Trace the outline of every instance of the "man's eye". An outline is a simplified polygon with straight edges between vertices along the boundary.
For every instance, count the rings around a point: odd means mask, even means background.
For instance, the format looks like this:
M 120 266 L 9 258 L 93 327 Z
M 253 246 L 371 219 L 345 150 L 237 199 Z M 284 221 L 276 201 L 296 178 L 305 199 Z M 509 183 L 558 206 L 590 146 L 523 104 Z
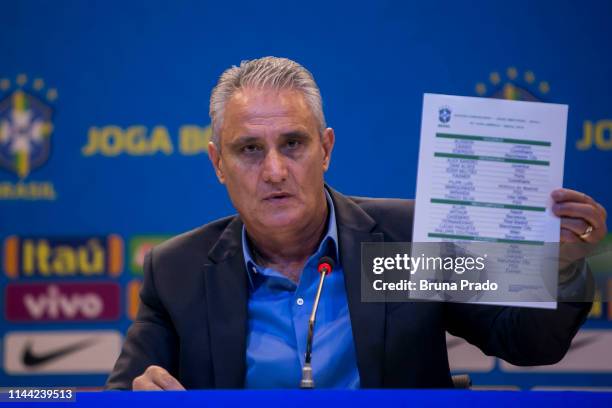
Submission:
M 301 142 L 297 140 L 289 140 L 286 145 L 289 149 L 294 149 L 298 148 L 301 144 Z
M 257 145 L 251 144 L 250 145 L 246 145 L 241 148 L 241 152 L 248 154 L 252 154 L 261 151 L 261 147 Z

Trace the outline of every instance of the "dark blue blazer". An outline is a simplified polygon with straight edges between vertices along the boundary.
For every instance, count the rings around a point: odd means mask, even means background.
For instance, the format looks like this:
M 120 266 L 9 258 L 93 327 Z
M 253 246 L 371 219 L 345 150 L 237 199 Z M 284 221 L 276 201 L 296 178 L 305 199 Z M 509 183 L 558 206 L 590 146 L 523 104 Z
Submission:
M 590 310 L 591 303 L 559 303 L 557 310 L 548 310 L 433 302 L 369 303 L 361 302 L 360 246 L 362 242 L 411 242 L 414 202 L 410 200 L 348 197 L 329 189 L 336 211 L 341 263 L 344 269 L 346 289 L 361 386 L 365 388 L 429 388 L 452 387 L 445 340 L 445 331 L 464 338 L 488 355 L 496 356 L 516 365 L 538 365 L 555 363 L 565 355 L 572 339 Z M 137 317 L 129 329 L 124 346 L 106 385 L 110 389 L 131 389 L 132 380 L 152 364 L 164 367 L 188 389 L 245 387 L 248 285 L 241 243 L 242 222 L 238 216 L 231 216 L 211 223 L 171 239 L 156 247 L 146 256 L 140 306 Z

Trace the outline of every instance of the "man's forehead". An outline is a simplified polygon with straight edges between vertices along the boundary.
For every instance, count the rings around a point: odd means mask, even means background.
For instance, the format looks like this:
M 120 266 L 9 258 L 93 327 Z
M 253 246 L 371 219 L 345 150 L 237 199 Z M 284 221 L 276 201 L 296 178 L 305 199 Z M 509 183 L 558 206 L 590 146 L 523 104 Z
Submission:
M 226 110 L 234 110 L 240 113 L 265 113 L 268 111 L 278 110 L 280 112 L 287 112 L 295 110 L 308 110 L 308 106 L 301 92 L 294 89 L 248 88 L 237 89 L 227 103 Z
M 237 90 L 227 103 L 225 111 L 224 128 L 235 131 L 239 128 L 273 125 L 278 126 L 298 126 L 307 129 L 314 126 L 316 129 L 316 121 L 301 92 L 291 89 L 283 89 L 279 90 L 246 88 Z

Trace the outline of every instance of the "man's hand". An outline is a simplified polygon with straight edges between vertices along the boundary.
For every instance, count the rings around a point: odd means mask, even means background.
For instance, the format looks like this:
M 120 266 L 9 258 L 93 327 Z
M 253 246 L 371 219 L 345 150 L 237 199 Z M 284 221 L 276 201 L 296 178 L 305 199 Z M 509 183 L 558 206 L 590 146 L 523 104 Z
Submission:
M 561 188 L 553 191 L 551 195 L 555 203 L 553 206 L 553 211 L 557 216 L 561 217 L 561 242 L 575 243 L 584 242 L 595 244 L 601 241 L 607 235 L 607 228 L 606 223 L 607 213 L 604 207 L 587 195 L 573 190 Z M 592 229 L 589 233 L 589 225 Z
M 180 391 L 185 389 L 180 383 L 163 368 L 159 366 L 151 365 L 145 371 L 142 375 L 135 378 L 132 383 L 132 388 L 134 391 L 141 390 L 171 390 Z
M 554 202 L 552 209 L 555 214 L 561 218 L 561 232 L 560 236 L 561 246 L 561 269 L 573 262 L 588 256 L 589 252 L 607 235 L 606 217 L 607 213 L 604 207 L 586 194 L 572 190 L 561 188 L 552 192 L 551 196 Z

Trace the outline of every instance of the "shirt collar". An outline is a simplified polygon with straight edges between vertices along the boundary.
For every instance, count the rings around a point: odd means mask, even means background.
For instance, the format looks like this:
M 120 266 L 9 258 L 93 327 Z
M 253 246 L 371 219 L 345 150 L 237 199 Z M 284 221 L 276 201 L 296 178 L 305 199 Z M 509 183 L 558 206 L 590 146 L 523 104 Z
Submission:
M 326 249 L 327 244 L 332 246 L 331 254 L 327 254 L 335 257 L 334 261 L 339 265 L 339 255 L 338 236 L 336 218 L 334 205 L 330 195 L 326 188 L 324 190 L 329 210 L 329 216 L 326 234 L 321 241 L 316 253 L 323 253 Z M 247 237 L 246 228 L 243 224 L 242 231 L 242 246 L 245 263 L 251 287 L 253 287 L 253 275 L 264 271 L 264 268 L 255 263 Z

